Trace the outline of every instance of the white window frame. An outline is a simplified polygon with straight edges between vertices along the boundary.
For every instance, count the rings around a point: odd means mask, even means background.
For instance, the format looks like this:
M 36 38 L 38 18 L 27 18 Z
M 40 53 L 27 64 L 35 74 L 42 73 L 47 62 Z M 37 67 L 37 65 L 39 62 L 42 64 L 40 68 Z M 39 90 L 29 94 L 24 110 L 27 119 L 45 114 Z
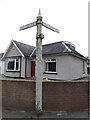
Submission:
M 48 64 L 46 63 L 51 63 L 55 62 L 56 64 L 56 59 L 46 59 L 45 64 L 45 73 L 58 73 L 55 71 L 49 71 L 48 68 Z M 47 64 L 47 65 L 46 66 L 46 64 Z
M 9 58 L 7 62 L 7 65 L 6 68 L 7 66 L 6 70 L 8 71 L 20 71 L 20 58 Z M 8 64 L 10 61 L 14 61 L 14 69 L 12 70 L 8 69 Z M 18 59 L 18 66 L 19 64 L 18 69 L 19 70 L 16 70 L 16 63 Z

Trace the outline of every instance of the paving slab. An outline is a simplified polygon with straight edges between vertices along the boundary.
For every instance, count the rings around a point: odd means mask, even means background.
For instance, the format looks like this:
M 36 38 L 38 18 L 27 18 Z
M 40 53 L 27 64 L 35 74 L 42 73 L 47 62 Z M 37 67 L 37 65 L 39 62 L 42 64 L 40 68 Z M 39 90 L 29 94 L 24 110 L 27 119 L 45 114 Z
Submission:
M 36 118 L 40 119 L 38 118 L 82 118 L 86 120 L 86 119 L 89 120 L 89 114 L 87 113 L 89 113 L 86 109 L 85 111 L 73 112 L 60 111 L 56 111 L 42 112 L 37 112 L 33 111 L 29 112 L 28 110 L 28 112 L 24 111 L 17 111 L 3 110 L 2 114 L 2 118 L 30 118 L 31 119 Z

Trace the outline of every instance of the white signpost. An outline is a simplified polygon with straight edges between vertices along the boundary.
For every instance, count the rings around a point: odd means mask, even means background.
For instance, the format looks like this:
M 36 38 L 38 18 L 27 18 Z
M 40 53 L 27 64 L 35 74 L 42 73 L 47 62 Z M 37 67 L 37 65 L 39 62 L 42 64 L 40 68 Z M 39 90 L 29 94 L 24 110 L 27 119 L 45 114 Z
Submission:
M 22 26 L 21 26 L 19 30 L 21 31 L 22 30 L 27 29 L 31 27 L 36 26 L 36 22 L 36 21 L 29 24 Z
M 44 35 L 42 33 L 42 26 L 43 26 L 55 32 L 59 33 L 59 30 L 46 23 L 45 24 L 42 20 L 42 18 L 41 13 L 39 8 L 39 13 L 37 17 L 37 21 L 31 23 L 20 27 L 19 31 L 20 29 L 20 31 L 26 29 L 36 26 L 37 26 L 36 42 L 36 75 L 35 73 L 36 77 L 36 111 L 42 111 L 42 40 L 44 37 Z

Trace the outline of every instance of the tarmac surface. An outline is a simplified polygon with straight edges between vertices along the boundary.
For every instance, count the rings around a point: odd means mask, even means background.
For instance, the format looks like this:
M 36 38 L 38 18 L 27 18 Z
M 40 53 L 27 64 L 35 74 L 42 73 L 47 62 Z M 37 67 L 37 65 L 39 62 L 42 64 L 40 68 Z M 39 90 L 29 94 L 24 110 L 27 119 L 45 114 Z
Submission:
M 54 118 L 58 118 L 56 119 L 65 118 L 81 118 L 79 119 L 83 118 L 83 120 L 89 120 L 89 111 L 87 110 L 77 112 L 73 112 L 59 111 L 55 112 L 57 111 L 53 112 L 55 111 L 50 112 L 52 111 L 48 112 L 37 112 L 33 111 L 31 112 L 21 111 L 17 111 L 3 110 L 2 113 L 2 118 L 27 118 L 32 119 L 37 118 L 37 119 L 41 118 L 39 119 L 44 118 L 51 118 L 49 119 Z

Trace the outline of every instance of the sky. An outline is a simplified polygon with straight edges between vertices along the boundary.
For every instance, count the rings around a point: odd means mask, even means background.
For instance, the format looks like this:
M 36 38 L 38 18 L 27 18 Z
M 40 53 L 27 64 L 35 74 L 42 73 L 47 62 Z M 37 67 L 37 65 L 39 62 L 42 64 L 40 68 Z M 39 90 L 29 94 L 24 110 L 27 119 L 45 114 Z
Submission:
M 60 30 L 60 32 L 59 34 L 52 31 L 44 27 L 42 29 L 42 33 L 44 34 L 44 38 L 42 43 L 45 44 L 52 43 L 60 41 L 68 41 L 72 43 L 76 46 L 76 50 L 83 55 L 87 57 L 88 55 L 88 0 L 0 0 L 0 53 L 5 52 L 5 51 L 10 43 L 11 39 L 31 45 L 35 46 L 36 44 L 36 26 L 22 31 L 19 31 L 19 27 L 30 23 L 36 21 L 36 17 L 38 16 L 39 7 L 41 10 L 41 14 L 43 18 L 43 21 L 47 23 Z

